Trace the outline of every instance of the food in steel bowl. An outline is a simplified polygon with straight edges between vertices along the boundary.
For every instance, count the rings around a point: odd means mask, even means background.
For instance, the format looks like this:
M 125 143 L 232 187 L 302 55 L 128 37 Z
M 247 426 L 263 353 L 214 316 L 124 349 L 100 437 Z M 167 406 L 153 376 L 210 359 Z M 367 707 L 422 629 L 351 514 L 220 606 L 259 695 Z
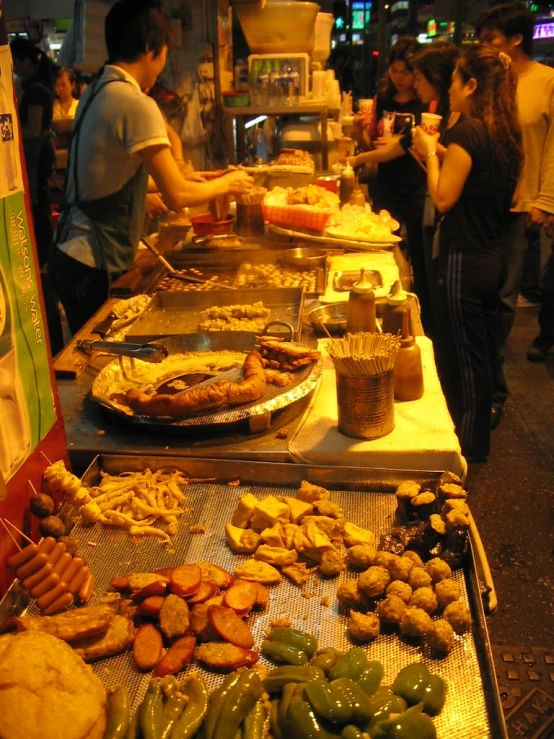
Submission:
M 346 329 L 347 302 L 330 304 L 315 309 L 309 312 L 307 316 L 308 320 L 315 330 L 324 333 L 326 328 L 330 334 L 344 332 Z
M 203 236 L 225 234 L 230 233 L 233 225 L 236 220 L 237 219 L 229 214 L 224 220 L 216 221 L 211 213 L 205 213 L 196 216 L 192 216 L 190 220 L 191 220 L 193 230 L 196 235 Z

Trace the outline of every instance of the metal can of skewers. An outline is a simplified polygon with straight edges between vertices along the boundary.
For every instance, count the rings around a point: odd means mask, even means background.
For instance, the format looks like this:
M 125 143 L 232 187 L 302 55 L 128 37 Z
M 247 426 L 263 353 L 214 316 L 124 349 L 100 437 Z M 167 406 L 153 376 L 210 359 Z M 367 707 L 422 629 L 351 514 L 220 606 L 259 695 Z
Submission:
M 347 436 L 360 439 L 374 439 L 382 437 L 393 431 L 395 425 L 394 416 L 394 401 L 393 374 L 392 369 L 381 374 L 365 376 L 352 376 L 336 371 L 336 380 L 338 416 L 338 428 L 340 432 Z

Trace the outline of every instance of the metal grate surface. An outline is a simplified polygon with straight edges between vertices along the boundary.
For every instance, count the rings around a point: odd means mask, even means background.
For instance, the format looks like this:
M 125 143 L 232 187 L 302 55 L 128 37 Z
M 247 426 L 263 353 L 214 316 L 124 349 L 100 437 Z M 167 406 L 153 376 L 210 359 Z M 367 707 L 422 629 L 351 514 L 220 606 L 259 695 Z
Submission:
M 191 510 L 183 519 L 174 540 L 174 549 L 169 551 L 157 541 L 146 539 L 134 543 L 126 533 L 97 524 L 89 528 L 78 523 L 73 532 L 79 543 L 79 552 L 88 559 L 97 580 L 91 604 L 98 603 L 105 594 L 111 577 L 133 571 L 143 571 L 195 561 L 208 560 L 229 570 L 247 557 L 234 555 L 225 544 L 224 524 L 229 521 L 240 495 L 249 492 L 260 498 L 266 495 L 295 495 L 298 486 L 282 487 L 262 485 L 233 487 L 223 484 L 191 484 L 183 489 L 188 498 L 184 505 Z M 458 637 L 454 649 L 445 659 L 437 660 L 419 648 L 403 642 L 396 633 L 381 635 L 366 647 L 368 658 L 382 661 L 385 667 L 384 683 L 390 683 L 401 668 L 409 663 L 422 660 L 448 682 L 447 700 L 442 714 L 434 720 L 441 739 L 482 739 L 494 736 L 490 728 L 476 645 L 473 634 Z M 269 627 L 271 618 L 290 617 L 293 626 L 313 633 L 322 647 L 332 645 L 344 650 L 352 646 L 346 633 L 347 617 L 338 613 L 335 595 L 338 585 L 346 578 L 355 577 L 354 573 L 343 573 L 340 578 L 325 581 L 313 576 L 305 587 L 305 592 L 315 594 L 310 598 L 301 597 L 299 588 L 286 581 L 270 589 L 271 599 L 266 612 L 250 614 L 248 621 L 257 645 L 262 642 L 264 629 Z M 372 530 L 378 535 L 389 530 L 394 513 L 395 497 L 389 492 L 332 491 L 332 500 L 342 505 L 348 520 Z M 150 673 L 142 674 L 135 669 L 131 653 L 126 653 L 94 664 L 95 671 L 106 685 L 127 684 L 133 697 L 133 711 L 141 701 L 150 678 Z M 457 571 L 455 577 L 462 587 L 462 600 L 468 607 L 472 606 L 464 571 Z M 223 677 L 202 670 L 210 690 L 218 686 Z M 198 523 L 206 527 L 206 534 L 189 534 L 189 526 Z M 330 607 L 321 606 L 321 599 L 327 596 Z M 194 664 L 187 669 L 198 669 L 198 665 Z

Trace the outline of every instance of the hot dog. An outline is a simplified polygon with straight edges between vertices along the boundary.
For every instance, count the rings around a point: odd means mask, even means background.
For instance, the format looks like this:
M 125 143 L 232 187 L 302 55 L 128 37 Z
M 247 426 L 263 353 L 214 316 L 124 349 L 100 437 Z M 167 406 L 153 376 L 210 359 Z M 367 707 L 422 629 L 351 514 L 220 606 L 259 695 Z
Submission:
M 48 555 L 43 552 L 37 552 L 30 560 L 16 570 L 16 574 L 19 580 L 23 581 L 43 567 L 47 563 Z
M 78 597 L 81 603 L 86 604 L 89 600 L 92 594 L 95 578 L 93 574 L 89 571 L 87 578 L 81 587 L 78 592 Z
M 72 561 L 72 556 L 68 552 L 64 552 L 54 567 L 54 572 L 60 576 L 60 579 L 63 574 L 70 565 Z
M 67 592 L 58 598 L 49 606 L 43 611 L 44 615 L 48 616 L 53 614 L 70 606 L 73 602 L 73 595 Z
M 56 542 L 54 546 L 48 556 L 48 560 L 50 564 L 54 567 L 58 562 L 63 554 L 64 554 L 66 550 L 66 545 L 62 542 Z
M 27 590 L 31 590 L 32 589 L 41 582 L 53 572 L 53 568 L 47 561 L 46 564 L 39 570 L 29 577 L 22 581 L 22 587 Z
M 37 554 L 38 548 L 36 544 L 29 544 L 29 545 L 7 558 L 7 564 L 11 569 L 15 570 L 24 565 Z
M 56 600 L 67 592 L 67 584 L 59 582 L 56 586 L 46 593 L 37 599 L 36 603 L 40 610 L 43 611 L 47 608 Z
M 52 551 L 56 543 L 56 538 L 49 536 L 46 537 L 39 543 L 38 548 L 40 552 L 44 552 L 48 555 Z
M 72 594 L 76 594 L 80 589 L 87 579 L 90 573 L 89 567 L 83 564 L 80 568 L 70 581 L 68 585 L 68 589 Z
M 83 557 L 73 557 L 71 562 L 61 576 L 61 581 L 66 583 L 66 584 L 70 583 L 73 578 L 80 569 L 84 563 Z
M 45 594 L 52 589 L 57 586 L 60 581 L 59 575 L 53 572 L 50 574 L 30 591 L 33 598 L 38 598 Z

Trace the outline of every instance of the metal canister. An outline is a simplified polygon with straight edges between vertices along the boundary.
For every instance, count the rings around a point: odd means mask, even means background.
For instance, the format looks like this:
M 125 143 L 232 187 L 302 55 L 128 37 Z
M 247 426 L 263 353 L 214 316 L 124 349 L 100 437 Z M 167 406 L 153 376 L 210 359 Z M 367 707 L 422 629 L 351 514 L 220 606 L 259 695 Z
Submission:
M 371 376 L 351 376 L 336 372 L 338 419 L 338 428 L 340 432 L 350 437 L 362 439 L 375 439 L 389 434 L 394 428 L 394 404 L 393 373 L 392 369 L 379 375 Z
M 243 204 L 237 203 L 236 207 L 237 213 L 237 221 L 236 230 L 239 235 L 244 236 L 255 236 L 259 235 L 263 236 L 265 232 L 265 227 L 261 203 L 257 204 Z

